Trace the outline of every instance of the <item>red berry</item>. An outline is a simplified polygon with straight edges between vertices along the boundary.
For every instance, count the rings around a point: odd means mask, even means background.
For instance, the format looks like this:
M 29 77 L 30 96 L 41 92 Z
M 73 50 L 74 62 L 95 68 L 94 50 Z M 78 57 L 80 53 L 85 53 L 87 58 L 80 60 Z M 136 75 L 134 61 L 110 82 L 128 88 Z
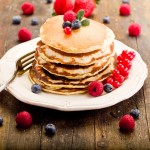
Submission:
M 123 60 L 124 59 L 122 55 L 118 55 L 120 56 L 117 56 L 117 59 L 119 62 Z
M 133 130 L 135 126 L 134 118 L 130 115 L 125 115 L 120 119 L 119 124 L 120 129 L 124 130 L 129 131 Z
M 129 26 L 128 31 L 130 36 L 139 36 L 141 32 L 141 26 L 140 25 L 136 23 L 133 23 Z
M 121 73 L 122 69 L 123 71 L 125 67 L 124 66 L 122 63 L 118 63 L 117 66 L 117 68 Z
M 92 16 L 91 15 L 93 12 L 96 6 L 96 4 L 94 0 L 75 0 L 74 8 L 74 12 L 76 13 L 80 10 L 83 9 L 85 13 L 84 14 L 85 18 L 86 17 Z
M 120 71 L 117 69 L 115 69 L 112 74 L 112 76 L 116 77 L 116 76 L 120 75 Z
M 124 81 L 124 77 L 122 75 L 118 75 L 118 76 L 114 78 L 120 83 L 122 83 Z
M 55 0 L 54 5 L 54 9 L 56 14 L 58 15 L 62 15 L 66 12 L 70 10 L 73 10 L 73 6 L 74 8 L 72 1 L 70 0 Z
M 116 80 L 113 82 L 113 87 L 115 88 L 117 88 L 122 84 Z
M 68 27 L 64 28 L 64 30 L 65 34 L 69 35 L 70 33 L 71 35 L 72 29 L 69 27 Z
M 120 11 L 120 15 L 125 16 L 126 16 L 130 15 L 131 9 L 129 4 L 123 4 L 120 6 L 119 13 Z
M 18 113 L 15 120 L 16 120 L 17 125 L 21 126 L 19 127 L 27 128 L 31 126 L 32 122 L 32 116 L 30 115 L 31 114 L 26 111 L 21 111 L 23 112 Z
M 108 83 L 112 85 L 114 80 L 112 77 L 110 77 L 106 79 L 106 83 Z
M 21 8 L 23 12 L 23 14 L 28 15 L 29 15 L 33 14 L 34 10 L 34 5 L 33 4 L 28 2 L 24 2 L 21 7 Z
M 64 14 L 64 18 L 63 18 L 65 22 L 68 21 L 72 22 L 72 21 L 76 19 L 76 14 L 71 10 L 69 11 L 68 11 Z
M 21 28 L 18 33 L 18 37 L 19 41 L 24 42 L 30 40 L 32 37 L 32 33 L 26 28 Z
M 128 54 L 128 56 L 126 58 L 131 61 L 134 57 L 132 56 L 134 55 Z
M 129 73 L 129 69 L 127 68 L 125 68 L 125 69 L 121 71 L 121 75 L 125 76 L 123 77 L 128 77 Z
M 136 53 L 134 51 L 130 51 L 129 54 L 133 56 L 133 59 L 136 55 Z
M 93 96 L 96 97 L 101 95 L 103 91 L 103 87 L 104 89 L 102 82 L 96 81 L 92 81 L 94 82 L 91 82 L 88 88 L 88 93 Z
M 127 67 L 129 70 L 131 68 L 132 64 L 130 60 L 126 59 L 124 59 L 123 63 L 125 67 Z
M 122 55 L 123 58 L 126 58 L 129 52 L 127 50 L 123 50 L 121 55 Z

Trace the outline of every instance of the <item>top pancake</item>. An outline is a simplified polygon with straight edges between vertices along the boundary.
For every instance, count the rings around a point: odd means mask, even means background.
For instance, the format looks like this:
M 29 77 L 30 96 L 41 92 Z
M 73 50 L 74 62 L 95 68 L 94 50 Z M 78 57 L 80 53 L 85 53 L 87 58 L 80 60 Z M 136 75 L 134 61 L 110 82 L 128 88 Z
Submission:
M 76 53 L 74 54 L 81 53 L 85 53 L 100 49 L 102 49 L 106 46 L 112 43 L 114 39 L 114 35 L 112 31 L 104 25 L 100 23 L 90 19 L 90 25 L 85 27 L 81 27 L 81 28 L 76 30 L 72 30 L 72 31 L 71 35 L 66 35 L 63 30 L 62 26 L 63 22 L 63 15 L 59 15 L 48 19 L 47 20 L 41 27 L 40 32 L 40 36 L 43 43 L 54 48 L 67 53 Z

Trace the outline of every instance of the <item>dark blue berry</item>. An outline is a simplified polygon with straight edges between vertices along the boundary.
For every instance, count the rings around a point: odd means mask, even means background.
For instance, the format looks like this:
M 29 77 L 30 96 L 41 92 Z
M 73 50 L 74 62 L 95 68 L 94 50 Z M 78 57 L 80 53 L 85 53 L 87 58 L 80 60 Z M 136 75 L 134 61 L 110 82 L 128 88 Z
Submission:
M 55 125 L 51 124 L 47 124 L 45 127 L 46 134 L 50 135 L 54 135 L 56 133 L 56 129 Z
M 31 25 L 38 25 L 39 23 L 38 19 L 37 18 L 33 18 L 31 21 Z
M 12 21 L 12 23 L 17 25 L 21 23 L 21 17 L 19 16 L 13 16 Z
M 40 93 L 42 89 L 42 87 L 41 86 L 37 84 L 33 84 L 31 88 L 31 91 L 34 93 Z
M 104 91 L 108 93 L 112 92 L 113 90 L 113 86 L 110 84 L 105 84 L 104 87 Z
M 52 3 L 52 0 L 46 0 L 46 3 Z
M 110 23 L 110 19 L 109 16 L 105 16 L 103 19 L 103 23 L 107 23 L 106 24 Z
M 71 27 L 71 22 L 69 21 L 65 21 L 67 22 L 64 22 L 62 26 L 63 28 L 70 27 Z
M 72 23 L 72 29 L 79 29 L 81 26 L 81 21 L 76 19 L 76 21 L 75 19 Z
M 139 117 L 140 111 L 137 109 L 133 109 L 130 111 L 130 115 L 134 118 L 138 118 Z
M 129 0 L 122 0 L 122 3 L 128 3 L 129 5 Z
M 0 118 L 0 126 L 2 126 L 3 122 L 3 118 L 1 116 Z

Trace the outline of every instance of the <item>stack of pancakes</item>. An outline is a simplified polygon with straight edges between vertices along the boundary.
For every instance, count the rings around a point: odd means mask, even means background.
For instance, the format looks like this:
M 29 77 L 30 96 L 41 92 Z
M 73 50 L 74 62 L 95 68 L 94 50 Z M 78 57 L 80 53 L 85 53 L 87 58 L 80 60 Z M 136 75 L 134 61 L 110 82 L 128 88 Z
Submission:
M 95 81 L 104 81 L 111 73 L 114 69 L 115 64 L 114 39 L 114 35 L 112 31 L 106 26 L 95 21 L 90 19 L 90 25 L 76 30 L 72 31 L 71 35 L 66 35 L 63 30 L 62 26 L 63 22 L 63 16 L 59 16 L 53 17 L 47 20 L 42 26 L 40 30 L 40 34 L 41 40 L 37 44 L 37 48 L 35 54 L 35 60 L 32 67 L 29 72 L 29 77 L 33 83 L 41 84 L 43 91 L 47 92 L 68 95 L 72 94 L 83 93 L 87 91 L 88 86 L 90 82 Z

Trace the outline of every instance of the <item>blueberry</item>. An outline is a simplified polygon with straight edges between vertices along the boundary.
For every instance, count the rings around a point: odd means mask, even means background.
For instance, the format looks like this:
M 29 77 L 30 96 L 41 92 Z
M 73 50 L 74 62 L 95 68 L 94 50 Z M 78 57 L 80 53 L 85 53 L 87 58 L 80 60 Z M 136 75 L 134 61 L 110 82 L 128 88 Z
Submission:
M 0 125 L 1 127 L 3 123 L 3 119 L 0 115 Z
M 45 127 L 46 134 L 50 135 L 54 135 L 56 133 L 56 129 L 55 125 L 51 124 L 47 124 Z
M 113 86 L 110 84 L 105 84 L 104 87 L 104 91 L 108 93 L 112 92 L 113 90 Z
M 138 118 L 139 117 L 140 111 L 137 109 L 133 109 L 130 111 L 130 115 L 134 118 Z
M 71 27 L 71 22 L 69 21 L 65 21 L 67 22 L 64 22 L 62 26 L 63 28 L 70 27 Z
M 42 87 L 41 86 L 37 84 L 33 84 L 31 88 L 31 91 L 34 93 L 40 93 L 42 89 Z
M 12 21 L 13 24 L 20 24 L 21 22 L 21 17 L 19 16 L 13 16 Z
M 73 21 L 72 24 L 72 29 L 79 29 L 81 27 L 81 23 L 79 19 L 78 21 L 77 19 Z
M 33 18 L 31 21 L 31 25 L 38 25 L 39 23 L 38 19 L 37 18 Z
M 129 0 L 122 0 L 122 3 L 128 3 L 129 5 Z
M 110 19 L 109 16 L 105 16 L 103 19 L 103 23 L 107 23 L 106 24 L 110 23 Z
M 46 0 L 46 3 L 52 3 L 52 0 Z

